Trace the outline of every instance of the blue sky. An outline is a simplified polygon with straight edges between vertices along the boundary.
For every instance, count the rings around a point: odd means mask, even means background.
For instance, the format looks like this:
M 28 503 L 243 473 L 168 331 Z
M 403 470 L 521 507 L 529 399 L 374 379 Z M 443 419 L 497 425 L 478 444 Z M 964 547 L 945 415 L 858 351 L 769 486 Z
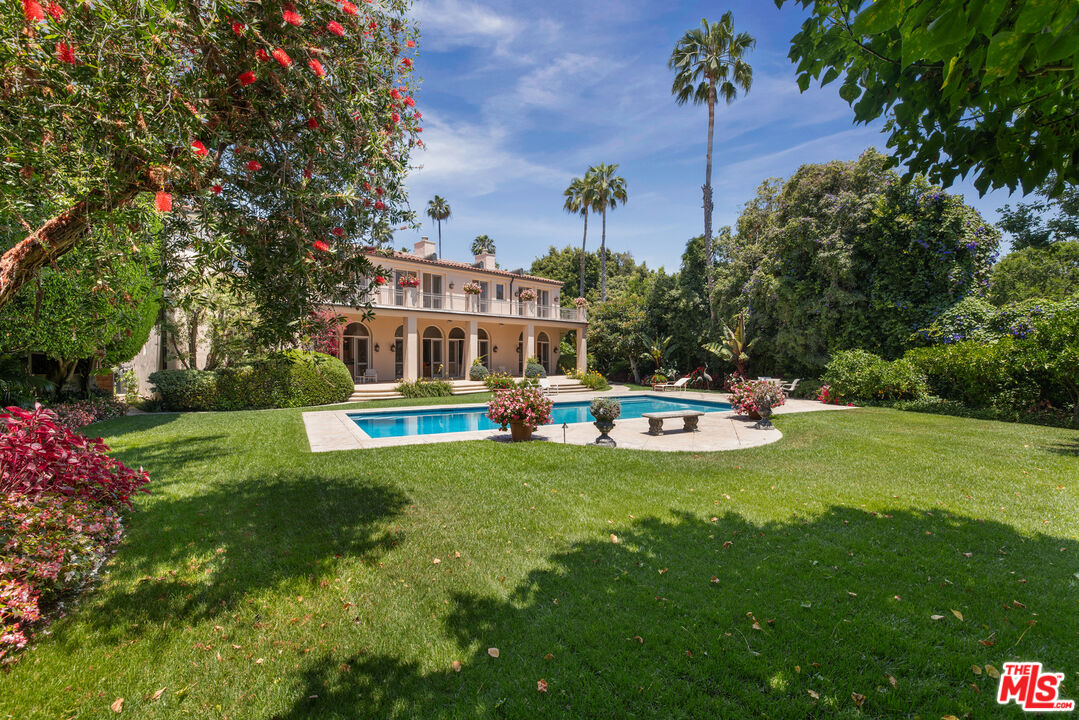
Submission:
M 408 182 L 411 205 L 420 214 L 436 192 L 449 200 L 454 215 L 443 227 L 443 256 L 465 260 L 473 237 L 484 232 L 495 240 L 502 268 L 526 267 L 550 245 L 580 244 L 583 223 L 562 211 L 563 189 L 593 163 L 618 163 L 627 184 L 629 203 L 608 215 L 607 246 L 655 266 L 677 269 L 686 239 L 704 232 L 700 187 L 704 181 L 707 115 L 705 107 L 678 106 L 670 93 L 672 75 L 665 64 L 676 41 L 705 16 L 713 21 L 730 8 L 736 29 L 754 35 L 758 44 L 749 57 L 754 69 L 754 83 L 748 95 L 718 109 L 713 183 L 715 190 L 714 227 L 731 224 L 764 178 L 790 176 L 802 163 L 855 158 L 869 145 L 885 151 L 881 124 L 854 126 L 850 108 L 838 97 L 837 84 L 798 93 L 793 65 L 787 58 L 788 46 L 803 17 L 793 3 L 778 11 L 770 0 L 729 0 L 725 3 L 642 0 L 549 0 L 537 3 L 514 0 L 416 0 L 412 13 L 420 25 L 418 106 L 422 110 L 426 150 L 415 152 Z M 979 197 L 968 181 L 948 190 L 963 195 L 991 222 L 1009 197 L 1005 190 Z M 431 221 L 422 215 L 423 231 L 399 231 L 393 244 L 410 246 L 422 234 L 437 237 Z M 599 247 L 599 221 L 589 223 L 589 249 Z

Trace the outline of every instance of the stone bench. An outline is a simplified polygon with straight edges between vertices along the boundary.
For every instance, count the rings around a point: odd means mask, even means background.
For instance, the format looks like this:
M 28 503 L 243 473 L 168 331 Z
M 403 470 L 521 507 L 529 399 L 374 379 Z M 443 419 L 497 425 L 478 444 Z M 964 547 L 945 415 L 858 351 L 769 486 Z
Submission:
M 666 419 L 681 418 L 684 420 L 684 431 L 697 433 L 699 418 L 705 414 L 703 411 L 689 410 L 675 411 L 644 413 L 641 416 L 649 420 L 649 435 L 663 435 L 663 421 Z

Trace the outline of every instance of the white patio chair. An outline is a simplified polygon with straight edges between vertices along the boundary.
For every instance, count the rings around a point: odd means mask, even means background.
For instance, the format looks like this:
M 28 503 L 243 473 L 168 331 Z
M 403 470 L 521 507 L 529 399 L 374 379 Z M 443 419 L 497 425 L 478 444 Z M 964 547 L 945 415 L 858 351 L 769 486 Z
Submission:
M 689 377 L 684 377 L 672 383 L 666 383 L 655 385 L 653 385 L 653 390 L 663 392 L 669 389 L 680 389 L 684 391 L 688 388 Z
M 780 386 L 783 391 L 788 394 L 794 391 L 798 384 L 801 378 L 797 378 L 792 381 L 793 382 L 781 384 Z
M 364 372 L 362 378 L 362 382 L 366 384 L 370 382 L 373 383 L 377 383 L 378 381 L 377 371 L 374 369 L 369 369 Z

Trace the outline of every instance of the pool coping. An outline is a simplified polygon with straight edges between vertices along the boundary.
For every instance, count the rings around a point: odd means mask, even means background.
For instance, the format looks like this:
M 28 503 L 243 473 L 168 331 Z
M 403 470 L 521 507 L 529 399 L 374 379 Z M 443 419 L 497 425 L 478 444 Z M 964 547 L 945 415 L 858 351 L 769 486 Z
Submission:
M 371 438 L 348 416 L 414 410 L 466 410 L 486 407 L 486 403 L 403 406 L 382 408 L 316 411 L 302 413 L 311 453 L 397 447 L 402 446 L 480 440 L 508 441 L 510 434 L 495 429 L 381 438 Z M 748 431 L 755 422 L 728 409 L 706 413 L 701 417 L 700 432 L 692 433 L 683 432 L 676 422 L 668 422 L 666 432 L 660 436 L 648 435 L 648 419 L 638 418 L 617 421 L 613 436 L 621 448 L 669 451 L 715 451 L 752 447 L 777 441 L 783 436 L 778 429 Z M 655 397 L 665 399 L 681 398 L 711 402 L 730 402 L 726 394 L 692 392 L 664 393 L 615 388 L 601 393 L 576 393 L 562 397 L 554 396 L 555 401 L 575 402 L 588 401 L 597 396 Z M 580 445 L 591 444 L 597 433 L 590 422 L 567 424 L 566 433 L 561 433 L 562 426 L 542 426 L 533 436 L 538 440 L 559 441 Z M 828 406 L 814 401 L 788 400 L 787 405 L 776 409 L 777 413 L 846 409 L 838 406 Z

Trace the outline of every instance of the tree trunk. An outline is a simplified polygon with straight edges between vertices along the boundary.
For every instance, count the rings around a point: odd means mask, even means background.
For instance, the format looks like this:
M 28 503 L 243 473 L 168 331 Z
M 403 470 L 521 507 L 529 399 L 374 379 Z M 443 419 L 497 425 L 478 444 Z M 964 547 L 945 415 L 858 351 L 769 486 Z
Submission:
M 35 277 L 42 267 L 53 262 L 71 250 L 88 233 L 90 217 L 94 212 L 113 210 L 131 201 L 137 193 L 137 188 L 130 187 L 121 192 L 107 195 L 99 191 L 90 192 L 85 199 L 51 219 L 0 256 L 0 308 L 6 305 L 24 285 Z
M 706 274 L 706 297 L 712 322 L 714 325 L 715 315 L 711 298 L 713 285 L 712 219 L 713 210 L 712 189 L 711 179 L 712 175 L 712 166 L 716 92 L 714 79 L 710 79 L 708 106 L 709 115 L 706 166 L 706 179 L 703 188 L 704 232 L 704 242 Z
M 437 220 L 438 234 L 438 259 L 441 259 L 441 239 L 442 241 L 441 234 L 441 220 Z
M 601 253 L 601 301 L 605 302 L 607 299 L 607 262 L 605 246 L 606 217 L 607 211 L 605 203 L 602 213 Z
M 629 359 L 631 370 L 636 384 L 641 384 L 641 379 L 638 365 L 636 357 L 630 354 Z
M 582 251 L 580 261 L 580 263 L 579 297 L 584 297 L 585 293 L 585 277 L 586 255 L 587 228 L 588 220 L 588 214 L 586 210 L 584 217 L 584 233 L 582 241 Z

